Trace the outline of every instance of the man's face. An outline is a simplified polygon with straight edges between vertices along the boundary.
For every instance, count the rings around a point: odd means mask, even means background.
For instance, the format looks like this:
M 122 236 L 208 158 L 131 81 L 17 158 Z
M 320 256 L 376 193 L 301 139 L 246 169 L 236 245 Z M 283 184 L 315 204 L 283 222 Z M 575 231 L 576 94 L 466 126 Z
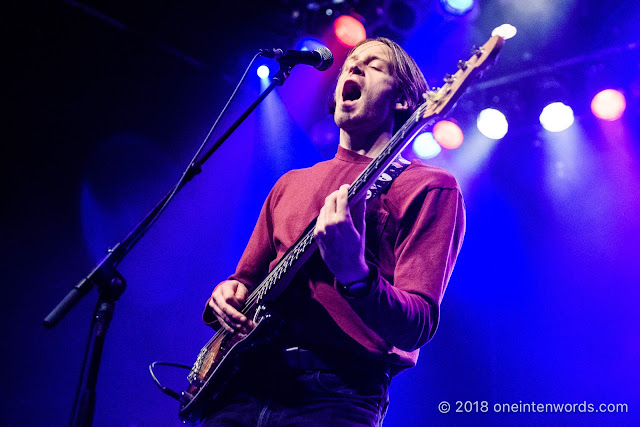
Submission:
M 365 132 L 388 127 L 392 122 L 395 109 L 406 108 L 398 101 L 399 93 L 395 88 L 394 79 L 391 73 L 391 52 L 388 46 L 380 42 L 372 41 L 364 44 L 355 49 L 346 60 L 338 81 L 335 94 L 336 107 L 334 117 L 336 124 L 345 131 Z

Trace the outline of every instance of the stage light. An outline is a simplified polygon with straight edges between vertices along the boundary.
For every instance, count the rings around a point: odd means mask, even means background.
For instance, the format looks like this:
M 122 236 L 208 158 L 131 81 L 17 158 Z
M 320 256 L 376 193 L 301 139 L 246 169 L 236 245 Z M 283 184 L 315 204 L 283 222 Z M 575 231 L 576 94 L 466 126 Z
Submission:
M 461 16 L 469 12 L 473 7 L 475 3 L 474 0 L 439 0 L 444 10 L 449 13 L 457 16 Z
M 297 50 L 306 51 L 314 51 L 321 47 L 326 47 L 325 45 L 316 39 L 308 37 L 303 39 L 297 44 L 296 48 Z
M 560 102 L 553 102 L 555 103 L 548 104 L 542 111 L 539 118 L 540 122 L 545 129 L 551 132 L 560 132 L 570 127 L 574 121 L 574 117 L 573 110 L 568 106 Z
M 599 118 L 604 120 L 613 121 L 621 117 L 626 108 L 626 101 L 624 95 L 619 91 L 612 89 L 607 89 L 598 93 L 593 99 L 591 103 L 591 109 L 594 115 Z
M 444 120 L 438 122 L 433 129 L 433 135 L 435 139 L 443 148 L 452 149 L 458 148 L 462 143 L 464 138 L 462 130 L 453 122 Z
M 269 68 L 265 65 L 260 65 L 257 70 L 257 74 L 260 78 L 261 79 L 267 79 L 269 76 L 270 72 Z
M 423 159 L 430 159 L 436 156 L 440 153 L 442 149 L 433 136 L 432 132 L 425 132 L 418 135 L 414 140 L 412 146 L 413 150 L 417 156 Z
M 491 139 L 498 140 L 504 137 L 508 130 L 508 122 L 504 114 L 498 110 L 489 108 L 480 112 L 477 118 L 477 128 L 483 135 Z
M 517 34 L 517 30 L 515 26 L 508 24 L 503 24 L 494 29 L 491 34 L 493 36 L 498 35 L 502 37 L 503 39 L 507 40 L 513 37 Z
M 366 31 L 362 23 L 354 17 L 347 15 L 339 16 L 334 23 L 334 32 L 339 42 L 345 46 L 352 47 L 361 41 L 366 40 Z

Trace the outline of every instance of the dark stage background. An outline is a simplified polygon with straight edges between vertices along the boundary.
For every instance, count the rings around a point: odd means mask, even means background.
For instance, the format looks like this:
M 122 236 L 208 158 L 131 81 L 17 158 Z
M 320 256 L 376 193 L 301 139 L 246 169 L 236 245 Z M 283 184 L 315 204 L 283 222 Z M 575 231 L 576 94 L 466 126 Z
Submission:
M 307 11 L 305 2 L 179 2 L 71 0 L 41 2 L 13 2 L 3 15 L 5 32 L 2 169 L 5 185 L 1 227 L 3 358 L 1 425 L 65 425 L 69 419 L 90 319 L 98 295 L 93 290 L 54 330 L 45 330 L 41 320 L 113 244 L 123 237 L 176 181 L 255 51 L 263 47 L 294 48 L 303 37 L 316 37 L 332 48 L 339 64 L 346 53 L 330 35 L 334 16 L 354 7 L 371 33 L 394 36 L 414 56 L 433 85 L 477 44 L 482 44 L 495 26 L 508 21 L 518 27 L 518 35 L 507 43 L 497 63 L 450 113 L 466 134 L 463 145 L 426 162 L 450 169 L 461 181 L 469 220 L 466 239 L 442 306 L 442 319 L 436 338 L 422 350 L 418 366 L 396 378 L 391 387 L 391 406 L 385 426 L 508 424 L 519 425 L 640 425 L 639 356 L 640 127 L 639 2 L 481 0 L 466 17 L 447 16 L 437 1 L 405 1 L 412 14 L 389 24 L 392 1 L 362 1 L 336 5 L 333 17 Z M 199 321 L 201 310 L 214 285 L 232 273 L 269 188 L 282 173 L 334 156 L 338 133 L 324 107 L 339 67 L 324 73 L 299 65 L 287 83 L 270 96 L 180 194 L 159 221 L 119 267 L 129 284 L 117 307 L 103 355 L 95 417 L 95 426 L 179 425 L 176 402 L 159 392 L 146 368 L 154 359 L 190 363 L 213 333 Z M 495 413 L 494 403 L 628 404 L 627 413 L 525 413 Z M 552 134 L 541 129 L 536 117 L 550 87 L 572 103 L 577 121 L 565 132 Z M 619 89 L 628 97 L 626 114 L 615 122 L 601 122 L 588 111 L 591 97 L 605 86 Z M 500 142 L 487 139 L 475 130 L 475 115 L 486 106 L 500 106 L 510 120 L 510 131 Z M 253 68 L 225 122 L 229 124 L 262 88 Z M 457 402 L 488 402 L 488 413 L 456 413 Z M 179 391 L 186 385 L 182 371 L 168 378 Z M 447 415 L 437 411 L 442 400 L 453 406 Z M 302 10 L 297 20 L 291 18 L 294 9 Z

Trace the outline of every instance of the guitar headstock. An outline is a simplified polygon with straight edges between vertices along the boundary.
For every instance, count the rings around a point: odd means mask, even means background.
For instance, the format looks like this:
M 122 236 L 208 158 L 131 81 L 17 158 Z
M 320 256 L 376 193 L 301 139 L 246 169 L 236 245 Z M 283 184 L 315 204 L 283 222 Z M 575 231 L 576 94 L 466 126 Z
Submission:
M 425 99 L 419 119 L 429 119 L 435 116 L 440 116 L 446 113 L 454 104 L 471 82 L 471 78 L 474 77 L 492 63 L 495 59 L 503 44 L 505 39 L 498 35 L 493 35 L 482 47 L 474 47 L 473 54 L 467 61 L 461 60 L 458 63 L 458 70 L 454 75 L 447 74 L 444 79 L 445 83 L 442 87 L 429 91 L 423 95 Z

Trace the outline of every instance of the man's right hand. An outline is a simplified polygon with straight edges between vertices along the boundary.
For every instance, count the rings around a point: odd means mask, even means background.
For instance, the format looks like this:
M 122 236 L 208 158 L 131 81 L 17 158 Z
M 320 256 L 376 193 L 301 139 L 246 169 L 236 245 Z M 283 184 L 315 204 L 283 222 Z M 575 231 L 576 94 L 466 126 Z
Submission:
M 243 334 L 247 334 L 255 327 L 255 323 L 239 311 L 242 307 L 248 294 L 248 290 L 244 284 L 235 280 L 227 280 L 216 286 L 207 305 L 212 309 L 215 316 L 220 323 L 227 331 L 232 333 L 239 332 Z

